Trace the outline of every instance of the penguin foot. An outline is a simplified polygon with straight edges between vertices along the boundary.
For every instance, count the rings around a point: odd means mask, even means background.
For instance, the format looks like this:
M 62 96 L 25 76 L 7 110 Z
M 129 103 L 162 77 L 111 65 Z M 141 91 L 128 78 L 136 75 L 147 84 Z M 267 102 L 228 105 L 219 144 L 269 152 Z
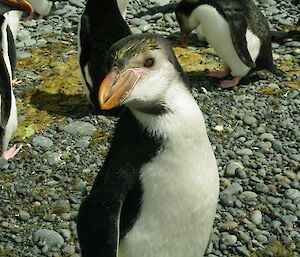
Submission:
M 20 150 L 22 147 L 22 145 L 17 148 L 15 144 L 14 146 L 6 151 L 3 152 L 1 157 L 7 160 L 14 157 Z
M 28 16 L 23 19 L 26 21 L 30 21 L 34 19 L 37 20 L 41 20 L 45 17 L 35 12 L 34 12 L 32 13 Z
M 206 75 L 210 77 L 218 78 L 220 79 L 225 77 L 229 74 L 230 70 L 231 69 L 226 68 L 222 71 L 210 71 L 206 72 Z
M 237 76 L 235 77 L 231 80 L 221 80 L 220 83 L 220 87 L 224 89 L 229 88 L 231 88 L 239 84 L 239 83 L 241 79 L 241 77 Z

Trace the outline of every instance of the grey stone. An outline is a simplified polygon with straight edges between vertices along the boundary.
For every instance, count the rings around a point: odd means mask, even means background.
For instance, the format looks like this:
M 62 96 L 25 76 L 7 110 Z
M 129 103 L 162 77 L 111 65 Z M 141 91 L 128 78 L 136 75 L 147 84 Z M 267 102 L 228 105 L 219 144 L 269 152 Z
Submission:
M 68 229 L 60 229 L 59 232 L 65 239 L 70 239 L 72 235 L 70 230 Z
M 71 206 L 70 208 L 70 204 L 68 200 L 58 200 L 53 203 L 52 208 L 51 208 L 53 213 L 58 214 L 66 213 L 70 212 Z
M 85 6 L 83 2 L 76 0 L 69 0 L 69 2 L 70 4 L 75 6 L 76 7 L 80 8 L 84 8 Z
M 64 129 L 65 132 L 74 136 L 90 136 L 96 131 L 96 127 L 92 124 L 87 122 L 77 121 L 67 124 Z
M 88 139 L 79 139 L 76 144 L 75 147 L 84 148 L 82 149 L 88 148 L 88 147 L 90 143 Z
M 251 222 L 252 222 L 256 225 L 258 225 L 262 223 L 262 214 L 260 210 L 256 210 L 252 212 L 251 211 L 250 218 Z
M 34 137 L 32 141 L 34 146 L 43 148 L 45 150 L 49 149 L 53 147 L 53 141 L 50 139 L 44 136 L 37 136 L 35 137 Z
M 61 154 L 57 153 L 53 152 L 55 153 L 49 153 L 47 157 L 47 160 L 50 165 L 58 165 L 61 161 L 60 157 L 62 156 Z
M 8 161 L 5 159 L 1 157 L 0 158 L 0 169 L 6 170 L 7 168 L 8 170 L 9 165 Z
M 76 250 L 75 251 L 75 246 L 71 245 L 67 245 L 63 248 L 63 252 L 68 255 L 74 254 Z
M 231 163 L 227 165 L 225 173 L 226 175 L 231 177 L 235 176 L 236 169 L 237 170 L 239 167 L 239 165 L 235 163 Z
M 296 199 L 296 198 L 300 197 L 300 191 L 296 189 L 287 189 L 285 193 L 285 196 L 292 200 Z
M 249 155 L 253 155 L 253 153 L 251 149 L 245 148 L 243 149 L 238 150 L 237 149 L 236 154 L 240 156 L 246 155 L 251 156 Z
M 16 53 L 17 58 L 21 59 L 25 59 L 31 57 L 31 54 L 27 51 L 23 51 L 17 50 Z
M 80 191 L 85 191 L 86 189 L 86 182 L 82 181 L 84 180 L 79 180 L 75 187 L 77 191 L 82 192 Z
M 252 126 L 256 125 L 257 121 L 257 119 L 255 117 L 247 115 L 245 115 L 243 119 L 244 123 L 247 125 Z
M 273 142 L 275 141 L 275 139 L 273 135 L 269 133 L 265 133 L 261 134 L 259 138 L 262 140 L 265 140 Z
M 230 246 L 234 245 L 237 241 L 237 237 L 234 235 L 232 235 L 228 233 L 224 233 L 221 235 L 221 239 L 222 243 L 223 243 L 228 246 Z
M 64 242 L 64 240 L 62 236 L 60 234 L 53 230 L 45 229 L 39 229 L 34 233 L 33 238 L 34 242 L 37 243 L 42 246 L 49 249 L 50 250 L 54 250 L 52 251 L 58 250 L 61 248 Z
M 141 34 L 142 32 L 139 28 L 135 27 L 131 27 L 130 29 L 133 35 L 134 34 Z
M 30 219 L 30 214 L 26 211 L 20 210 L 19 216 L 21 220 L 26 221 Z

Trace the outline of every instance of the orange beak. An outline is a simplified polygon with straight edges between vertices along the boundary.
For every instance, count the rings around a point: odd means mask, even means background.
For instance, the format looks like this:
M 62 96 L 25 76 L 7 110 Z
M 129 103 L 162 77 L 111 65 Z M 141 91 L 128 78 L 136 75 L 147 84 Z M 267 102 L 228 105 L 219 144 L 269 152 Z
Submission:
M 0 4 L 2 2 L 3 4 L 8 6 L 9 7 L 13 10 L 17 10 L 31 13 L 33 10 L 30 4 L 25 0 L 0 0 Z
M 112 70 L 105 78 L 102 82 L 99 89 L 98 96 L 101 110 L 108 110 L 113 108 L 123 103 L 126 98 L 128 97 L 142 75 L 147 72 L 147 70 L 136 68 L 128 69 L 120 74 L 119 73 L 117 68 L 113 68 Z

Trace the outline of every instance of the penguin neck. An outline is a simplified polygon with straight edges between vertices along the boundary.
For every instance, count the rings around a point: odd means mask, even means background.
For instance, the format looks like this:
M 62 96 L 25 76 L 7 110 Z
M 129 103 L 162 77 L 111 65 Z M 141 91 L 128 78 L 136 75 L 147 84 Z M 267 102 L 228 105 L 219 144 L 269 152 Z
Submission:
M 191 135 L 196 133 L 198 137 L 202 135 L 206 135 L 206 129 L 202 113 L 186 85 L 181 81 L 176 81 L 167 91 L 165 97 L 161 100 L 164 110 L 164 111 L 158 114 L 156 113 L 147 113 L 134 109 L 130 110 L 142 126 L 151 134 L 160 138 L 170 139 L 178 137 L 178 135 L 185 137 L 190 137 Z

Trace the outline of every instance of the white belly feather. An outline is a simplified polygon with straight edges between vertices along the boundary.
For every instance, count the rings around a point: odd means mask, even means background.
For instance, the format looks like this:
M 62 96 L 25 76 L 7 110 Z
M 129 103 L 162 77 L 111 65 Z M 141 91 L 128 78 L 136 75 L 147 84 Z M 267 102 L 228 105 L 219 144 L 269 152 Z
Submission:
M 214 48 L 217 53 L 222 59 L 225 65 L 231 69 L 231 75 L 235 76 L 239 76 L 243 77 L 249 72 L 251 68 L 245 65 L 239 57 L 235 50 L 232 40 L 229 26 L 227 22 L 218 12 L 215 8 L 209 5 L 199 5 L 192 13 L 189 19 L 189 23 L 196 24 L 194 23 L 200 24 L 203 32 L 209 44 Z M 246 37 L 248 49 L 251 57 L 254 62 L 257 58 L 260 48 L 260 41 L 258 37 L 253 34 L 251 30 L 247 29 L 246 33 Z
M 193 122 L 189 123 L 185 111 L 185 119 L 171 122 L 167 120 L 163 123 L 175 134 L 170 136 L 165 148 L 149 163 L 142 167 L 140 178 L 143 190 L 142 204 L 139 216 L 134 226 L 120 243 L 119 257 L 203 257 L 210 237 L 218 199 L 219 187 L 219 181 L 216 161 L 207 136 L 201 112 L 194 116 Z

